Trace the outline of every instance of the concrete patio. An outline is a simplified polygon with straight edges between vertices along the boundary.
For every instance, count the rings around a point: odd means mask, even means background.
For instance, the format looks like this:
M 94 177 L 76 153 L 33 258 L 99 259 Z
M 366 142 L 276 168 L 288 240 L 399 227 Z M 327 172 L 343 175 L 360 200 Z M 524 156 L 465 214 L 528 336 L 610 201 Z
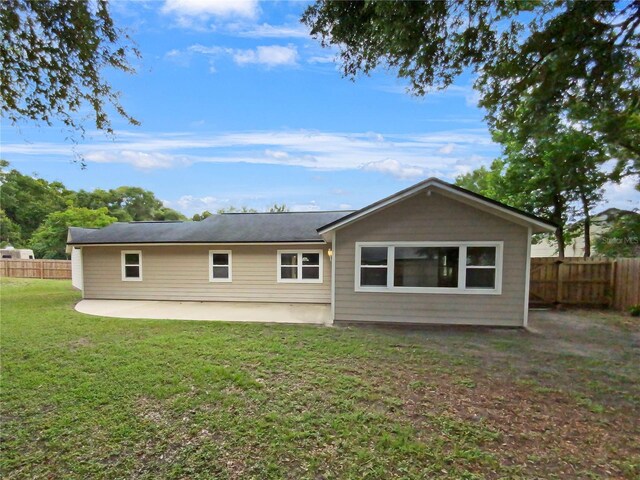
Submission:
M 85 300 L 76 303 L 75 310 L 81 313 L 98 316 L 121 318 L 150 319 L 198 320 L 211 321 L 254 322 L 327 325 L 331 325 L 331 307 L 327 304 L 310 304 L 251 302 L 215 302 L 161 301 L 121 300 Z

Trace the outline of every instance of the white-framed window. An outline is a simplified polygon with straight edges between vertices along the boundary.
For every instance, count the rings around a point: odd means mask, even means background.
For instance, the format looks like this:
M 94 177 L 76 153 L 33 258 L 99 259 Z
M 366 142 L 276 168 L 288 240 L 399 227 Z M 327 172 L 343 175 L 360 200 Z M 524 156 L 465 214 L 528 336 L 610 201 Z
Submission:
M 209 250 L 209 282 L 232 282 L 232 252 L 229 250 Z
M 484 242 L 356 242 L 355 290 L 363 292 L 430 293 L 463 294 L 501 294 L 503 241 Z
M 277 281 L 281 283 L 322 283 L 323 275 L 323 250 L 308 250 L 278 250 L 277 255 Z
M 142 281 L 142 252 L 139 250 L 122 250 L 121 255 L 122 281 Z

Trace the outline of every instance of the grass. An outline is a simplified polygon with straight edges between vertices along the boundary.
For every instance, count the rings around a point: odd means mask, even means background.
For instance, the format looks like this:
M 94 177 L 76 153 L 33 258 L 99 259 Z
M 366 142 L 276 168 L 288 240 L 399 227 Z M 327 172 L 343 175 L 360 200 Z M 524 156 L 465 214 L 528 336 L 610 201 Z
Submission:
M 289 478 L 296 479 L 373 478 L 637 478 L 640 473 L 640 374 L 638 364 L 639 324 L 613 313 L 577 312 L 533 314 L 533 333 L 509 330 L 404 330 L 115 319 L 85 316 L 72 310 L 79 296 L 65 281 L 3 279 L 1 305 L 2 431 L 1 478 Z

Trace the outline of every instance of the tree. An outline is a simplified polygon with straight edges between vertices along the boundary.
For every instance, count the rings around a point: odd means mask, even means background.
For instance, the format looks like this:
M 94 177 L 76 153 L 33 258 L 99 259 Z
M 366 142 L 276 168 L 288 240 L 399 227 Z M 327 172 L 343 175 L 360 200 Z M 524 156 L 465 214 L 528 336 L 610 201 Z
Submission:
M 211 212 L 207 211 L 204 211 L 200 214 L 194 214 L 192 218 L 193 221 L 200 221 L 205 219 L 213 215 Z
M 218 215 L 219 214 L 228 213 L 257 213 L 257 210 L 246 206 L 238 207 L 233 206 L 229 206 L 229 207 L 222 208 L 217 210 Z
M 2 99 L 1 113 L 14 123 L 26 119 L 51 125 L 56 118 L 72 130 L 85 132 L 77 113 L 87 106 L 92 112 L 93 122 L 97 129 L 113 133 L 108 109 L 112 108 L 132 125 L 139 125 L 138 121 L 126 113 L 119 100 L 119 92 L 113 90 L 105 78 L 104 71 L 111 68 L 128 73 L 135 72 L 129 63 L 130 56 L 139 57 L 137 49 L 131 46 L 129 37 L 123 30 L 116 27 L 110 14 L 107 0 L 3 0 L 0 4 L 0 27 L 2 31 L 0 80 Z
M 42 258 L 58 258 L 63 259 L 68 257 L 65 252 L 68 228 L 73 227 L 98 228 L 107 226 L 118 220 L 109 215 L 106 207 L 93 210 L 81 207 L 70 207 L 63 211 L 51 213 L 33 235 L 30 241 L 30 245 L 37 257 Z
M 502 158 L 493 161 L 489 169 L 483 166 L 468 173 L 459 175 L 455 180 L 455 184 L 461 187 L 492 199 L 506 203 L 510 203 L 508 196 L 508 190 L 504 183 L 504 176 L 505 162 Z
M 391 2 L 318 0 L 304 11 L 302 19 L 322 45 L 339 47 L 343 74 L 354 80 L 359 73 L 368 74 L 381 65 L 396 70 L 399 77 L 410 80 L 410 92 L 419 95 L 450 85 L 462 72 L 470 69 L 478 75 L 474 87 L 481 92 L 481 104 L 488 109 L 487 118 L 491 127 L 521 138 L 540 137 L 553 132 L 546 117 L 563 118 L 569 123 L 576 123 L 596 141 L 610 148 L 620 160 L 619 174 L 637 174 L 640 155 L 640 63 L 637 58 L 640 45 L 640 1 L 625 2 L 603 1 L 593 2 L 544 0 L 531 2 L 516 2 L 497 0 L 398 1 Z
M 20 227 L 13 222 L 6 214 L 3 209 L 0 209 L 0 246 L 3 247 L 10 245 L 17 247 L 22 247 L 22 239 L 20 229 Z
M 94 209 L 106 206 L 110 214 L 122 222 L 135 221 L 164 220 L 187 220 L 182 214 L 163 205 L 153 192 L 137 187 L 123 186 L 115 189 L 107 190 L 97 189 L 91 192 L 80 190 L 76 196 L 76 204 L 81 207 Z
M 614 258 L 619 257 L 635 257 L 640 256 L 640 213 L 634 212 L 624 212 L 616 217 L 610 228 L 596 239 L 595 246 L 596 251 L 601 255 Z
M 187 217 L 180 213 L 170 208 L 164 206 L 155 212 L 154 220 L 163 221 L 183 221 L 187 220 Z
M 566 243 L 582 233 L 585 237 L 585 256 L 590 256 L 590 225 L 591 211 L 602 198 L 604 184 L 608 177 L 601 169 L 603 163 L 610 158 L 592 137 L 577 130 L 557 124 L 555 135 L 542 139 L 530 139 L 523 144 L 508 131 L 497 134 L 504 147 L 504 158 L 493 162 L 489 170 L 483 167 L 456 179 L 458 185 L 528 212 L 548 218 L 557 225 L 555 236 L 559 257 L 563 257 Z M 581 217 L 584 227 L 583 231 L 567 228 L 569 223 Z
M 290 211 L 289 207 L 285 204 L 281 204 L 275 203 L 267 210 L 271 213 L 282 213 Z
M 65 209 L 68 203 L 73 202 L 74 192 L 68 190 L 61 182 L 49 182 L 45 180 L 23 174 L 14 169 L 6 172 L 9 162 L 2 160 L 0 164 L 0 183 L 2 187 L 0 191 L 0 202 L 7 218 L 14 224 L 19 227 L 19 235 L 25 242 L 48 215 L 53 212 Z

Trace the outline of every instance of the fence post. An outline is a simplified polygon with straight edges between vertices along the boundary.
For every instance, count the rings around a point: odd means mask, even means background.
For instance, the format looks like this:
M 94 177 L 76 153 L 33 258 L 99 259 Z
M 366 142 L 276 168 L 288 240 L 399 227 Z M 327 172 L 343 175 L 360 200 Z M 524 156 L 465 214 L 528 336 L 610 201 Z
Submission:
M 617 260 L 613 259 L 611 262 L 610 288 L 611 294 L 611 299 L 609 303 L 609 308 L 617 308 L 617 305 L 615 305 L 617 284 L 616 280 Z
M 557 268 L 557 278 L 556 299 L 555 303 L 560 304 L 562 303 L 563 291 L 563 271 L 562 266 L 564 266 L 563 261 L 559 260 L 556 262 Z
M 44 261 L 42 260 L 40 260 L 40 278 L 43 279 L 44 279 Z

